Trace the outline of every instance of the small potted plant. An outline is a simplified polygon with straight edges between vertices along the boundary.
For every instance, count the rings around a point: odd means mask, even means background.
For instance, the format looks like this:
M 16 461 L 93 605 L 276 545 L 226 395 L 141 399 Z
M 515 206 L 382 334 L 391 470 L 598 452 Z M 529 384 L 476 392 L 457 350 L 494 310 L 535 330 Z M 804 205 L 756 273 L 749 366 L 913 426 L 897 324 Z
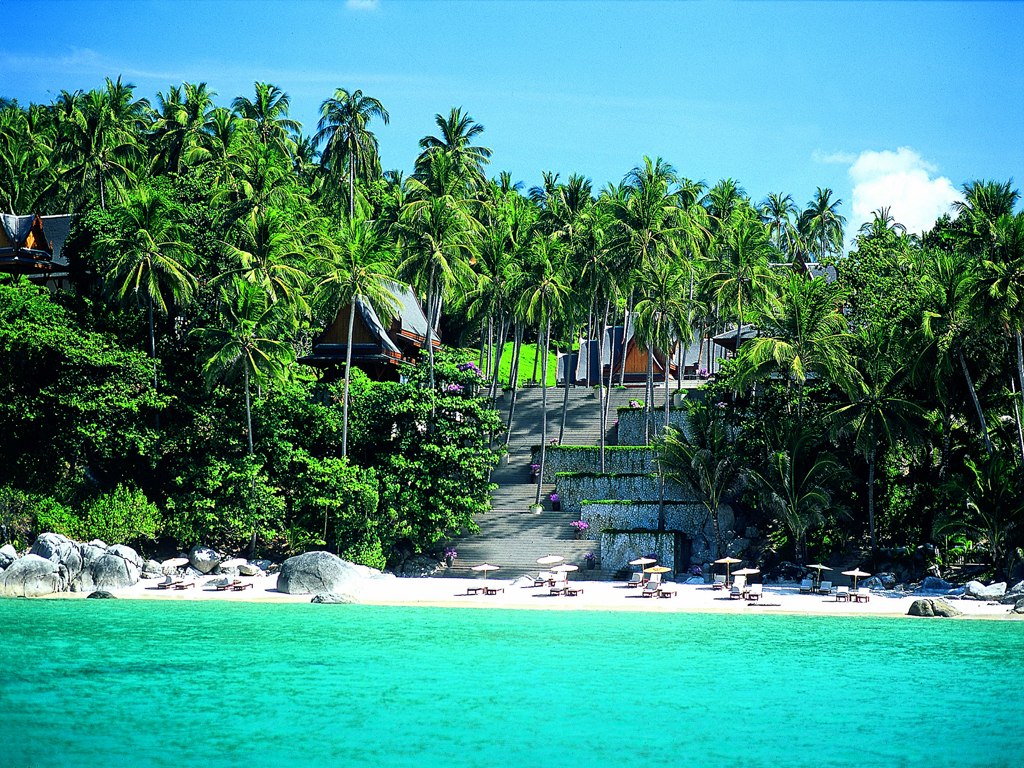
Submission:
M 595 399 L 602 399 L 606 388 L 602 385 L 598 384 L 593 387 L 593 395 Z
M 575 538 L 580 539 L 585 531 L 589 529 L 589 523 L 582 520 L 571 521 L 570 525 L 574 530 Z
M 552 492 L 549 497 L 552 507 L 552 511 L 560 511 L 561 508 L 560 503 L 560 498 L 558 492 Z
M 593 552 L 587 552 L 584 556 L 584 561 L 585 561 L 587 570 L 594 570 L 596 566 L 596 558 Z
M 540 463 L 530 463 L 530 476 L 531 482 L 536 482 L 538 476 L 540 471 Z
M 628 402 L 628 407 L 631 409 L 642 409 L 644 406 L 644 402 L 634 399 L 633 399 Z
M 542 513 L 544 509 L 543 504 L 539 503 L 534 503 L 529 506 L 530 513 L 534 514 L 538 514 Z
M 448 546 L 444 551 L 444 559 L 447 567 L 451 568 L 458 556 L 458 553 L 455 548 Z

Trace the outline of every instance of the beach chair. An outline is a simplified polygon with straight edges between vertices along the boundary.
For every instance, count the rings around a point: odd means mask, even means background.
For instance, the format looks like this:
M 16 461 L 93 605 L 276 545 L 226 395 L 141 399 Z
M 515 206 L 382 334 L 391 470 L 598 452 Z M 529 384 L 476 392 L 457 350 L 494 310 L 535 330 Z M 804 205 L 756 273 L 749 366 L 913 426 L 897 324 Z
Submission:
M 242 584 L 241 580 L 237 579 L 232 580 L 228 579 L 222 583 L 214 585 L 216 591 L 224 591 L 231 590 L 238 585 Z
M 851 595 L 848 586 L 840 586 L 836 588 L 835 597 L 835 602 L 845 601 L 849 602 Z
M 189 588 L 193 588 L 196 586 L 196 582 L 193 579 L 188 581 L 179 581 L 173 585 L 174 589 L 179 590 L 184 590 Z
M 626 582 L 626 587 L 633 588 L 642 586 L 644 582 L 643 574 L 638 572 L 632 574 L 630 580 Z
M 253 588 L 253 582 L 243 582 L 239 581 L 239 582 L 233 585 L 231 589 L 234 591 L 243 591 L 248 588 Z
M 762 597 L 763 591 L 763 583 L 750 584 L 745 598 L 751 601 L 757 601 Z
M 547 585 L 553 582 L 555 577 L 551 572 L 541 571 L 534 580 L 534 587 L 539 587 Z
M 641 597 L 654 597 L 658 595 L 661 585 L 660 583 L 652 580 L 643 586 L 641 593 Z
M 495 595 L 499 592 L 504 592 L 504 587 L 498 587 L 486 586 L 482 589 L 485 595 Z
M 824 581 L 819 585 L 818 593 L 824 595 L 831 595 L 833 587 L 831 581 Z
M 660 598 L 670 598 L 677 595 L 677 589 L 675 583 L 665 583 L 660 586 L 657 595 Z
M 720 590 L 726 588 L 726 576 L 723 574 L 716 574 L 713 581 L 711 585 L 713 590 Z
M 557 580 L 550 582 L 549 595 L 562 595 L 568 588 L 568 578 Z
M 860 587 L 853 595 L 856 602 L 869 602 L 870 598 L 870 588 Z
M 182 579 L 171 576 L 167 576 L 164 581 L 157 584 L 157 589 L 168 589 L 175 588 L 178 584 L 182 583 Z
M 799 594 L 811 594 L 813 591 L 813 580 L 809 578 L 802 580 L 799 589 Z
M 578 595 L 583 594 L 584 590 L 583 587 L 575 586 L 565 588 L 565 595 L 567 596 L 574 597 Z

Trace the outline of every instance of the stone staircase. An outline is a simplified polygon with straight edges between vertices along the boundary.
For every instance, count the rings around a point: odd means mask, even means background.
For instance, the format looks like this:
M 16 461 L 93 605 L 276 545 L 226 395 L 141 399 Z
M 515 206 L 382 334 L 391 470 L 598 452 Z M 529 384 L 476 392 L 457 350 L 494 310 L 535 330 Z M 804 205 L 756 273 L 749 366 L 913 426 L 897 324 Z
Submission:
M 600 561 L 600 542 L 593 539 L 576 540 L 570 524 L 575 517 L 569 513 L 552 510 L 548 498 L 555 484 L 542 484 L 540 497 L 545 510 L 539 514 L 529 513 L 529 507 L 536 499 L 536 484 L 530 481 L 531 449 L 541 443 L 541 389 L 537 387 L 519 390 L 509 447 L 508 463 L 495 469 L 491 480 L 499 485 L 492 497 L 492 510 L 475 518 L 481 533 L 458 537 L 449 543 L 460 553 L 453 566 L 445 570 L 444 575 L 455 577 L 473 577 L 479 575 L 470 568 L 485 561 L 500 566 L 501 570 L 490 577 L 506 580 L 525 574 L 537 574 L 537 558 L 550 554 L 563 555 L 566 562 L 578 565 L 581 572 L 576 578 L 599 580 L 612 577 L 599 570 L 586 570 L 585 554 L 591 552 Z M 560 442 L 564 445 L 600 445 L 600 418 L 597 401 L 591 389 L 584 387 L 570 387 L 565 431 Z M 614 444 L 616 408 L 627 405 L 630 399 L 643 399 L 642 388 L 612 389 L 609 413 L 608 445 Z M 564 388 L 549 388 L 548 393 L 548 440 L 558 439 L 561 422 Z M 505 401 L 499 403 L 506 424 L 511 395 L 506 395 Z

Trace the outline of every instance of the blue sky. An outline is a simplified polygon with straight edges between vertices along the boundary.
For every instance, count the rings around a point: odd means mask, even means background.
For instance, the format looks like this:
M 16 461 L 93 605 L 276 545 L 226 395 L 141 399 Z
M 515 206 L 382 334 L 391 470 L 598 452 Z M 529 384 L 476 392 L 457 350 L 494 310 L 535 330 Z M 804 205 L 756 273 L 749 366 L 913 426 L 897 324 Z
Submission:
M 382 101 L 392 116 L 389 126 L 377 125 L 384 167 L 410 171 L 419 138 L 434 131 L 433 115 L 461 105 L 486 128 L 483 143 L 493 148 L 492 173 L 506 169 L 529 186 L 539 182 L 543 170 L 584 173 L 599 187 L 620 179 L 645 155 L 661 155 L 686 176 L 711 182 L 732 176 L 756 199 L 780 190 L 804 205 L 819 185 L 832 187 L 844 201 L 843 211 L 853 228 L 882 204 L 913 229 L 928 225 L 966 181 L 977 178 L 1024 181 L 1024 3 L 888 2 L 448 2 L 377 0 L 266 2 L 48 2 L 0 0 L 9 34 L 0 39 L 0 95 L 47 103 L 62 89 L 92 88 L 120 73 L 146 97 L 184 80 L 208 82 L 224 105 L 262 79 L 290 93 L 293 116 L 312 132 L 320 103 L 337 87 L 358 88 Z

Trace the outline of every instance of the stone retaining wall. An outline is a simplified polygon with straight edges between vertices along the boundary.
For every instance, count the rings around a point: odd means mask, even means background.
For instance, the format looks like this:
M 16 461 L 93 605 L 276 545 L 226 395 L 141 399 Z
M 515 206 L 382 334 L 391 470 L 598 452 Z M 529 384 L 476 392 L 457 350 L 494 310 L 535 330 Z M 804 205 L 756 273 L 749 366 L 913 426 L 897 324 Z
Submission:
M 579 472 L 596 473 L 600 472 L 600 446 L 549 446 L 546 453 L 543 481 L 547 483 L 556 482 L 556 475 L 563 472 L 574 473 Z M 607 446 L 605 454 L 605 472 L 611 474 L 650 474 L 656 471 L 653 448 L 634 446 Z M 534 448 L 532 454 L 532 463 L 540 463 L 540 448 Z
M 632 409 L 627 407 L 617 409 L 618 426 L 617 431 L 617 441 L 619 446 L 642 446 L 646 444 L 646 424 L 645 411 L 641 409 Z M 685 430 L 687 426 L 686 409 L 679 407 L 670 407 L 669 423 L 673 426 Z M 664 418 L 663 409 L 656 409 L 653 415 L 653 436 L 659 436 L 663 430 Z
M 615 500 L 656 501 L 659 497 L 658 477 L 653 474 L 624 474 L 614 475 L 560 473 L 555 478 L 556 490 L 559 495 L 563 509 L 579 515 L 582 509 L 582 501 Z M 695 500 L 692 494 L 676 482 L 668 480 L 665 487 L 665 502 L 682 502 L 691 503 Z

